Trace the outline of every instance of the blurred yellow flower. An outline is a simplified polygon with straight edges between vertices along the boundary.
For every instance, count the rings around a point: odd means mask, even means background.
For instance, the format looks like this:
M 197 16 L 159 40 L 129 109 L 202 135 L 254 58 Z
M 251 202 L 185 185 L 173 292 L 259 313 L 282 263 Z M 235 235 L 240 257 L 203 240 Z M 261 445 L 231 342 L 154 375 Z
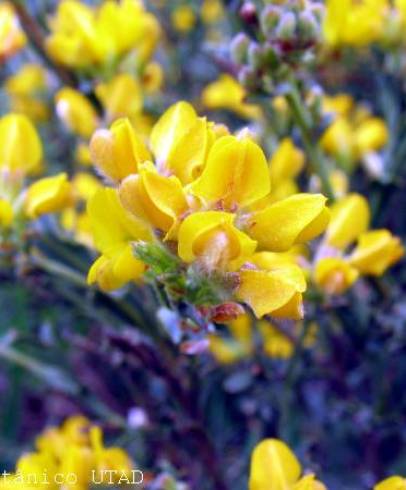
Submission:
M 39 136 L 33 124 L 25 115 L 13 113 L 9 113 L 0 119 L 0 169 L 13 173 L 18 173 L 22 175 L 29 175 L 38 173 L 42 168 L 41 166 L 43 153 L 42 146 Z
M 69 205 L 71 201 L 71 186 L 67 179 L 67 176 L 64 172 L 55 176 L 43 178 L 38 180 L 29 186 L 26 193 L 24 206 L 26 214 L 31 218 L 37 218 L 44 214 L 60 211 Z
M 74 89 L 66 87 L 59 90 L 55 96 L 55 105 L 57 114 L 69 129 L 76 134 L 86 139 L 88 139 L 96 129 L 98 124 L 98 118 L 97 113 L 89 100 L 80 92 Z
M 26 38 L 21 28 L 17 17 L 12 6 L 9 2 L 2 2 L 0 5 L 0 61 L 14 54 L 26 45 Z
M 256 446 L 252 454 L 250 471 L 249 490 L 326 490 L 326 488 L 321 482 L 317 481 L 312 474 L 301 477 L 302 469 L 300 464 L 295 455 L 285 443 L 277 439 L 265 439 Z
M 406 490 L 406 479 L 403 478 L 399 476 L 393 476 L 386 479 L 375 485 L 373 490 Z
M 171 22 L 173 26 L 178 32 L 182 33 L 186 33 L 190 31 L 194 26 L 196 22 L 196 16 L 192 8 L 188 5 L 180 5 L 173 10 L 171 14 Z
M 238 81 L 228 74 L 221 74 L 219 79 L 206 86 L 202 93 L 202 104 L 209 109 L 226 109 L 244 118 L 251 119 L 257 119 L 261 118 L 262 114 L 261 108 L 259 106 L 245 102 L 246 92 L 244 88 L 240 85 Z

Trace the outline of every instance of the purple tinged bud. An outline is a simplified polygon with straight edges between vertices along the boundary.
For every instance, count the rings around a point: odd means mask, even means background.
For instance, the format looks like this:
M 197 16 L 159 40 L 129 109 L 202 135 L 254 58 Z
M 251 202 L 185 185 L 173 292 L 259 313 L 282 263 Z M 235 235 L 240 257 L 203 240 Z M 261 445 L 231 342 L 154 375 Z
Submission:
M 239 33 L 232 39 L 230 48 L 231 56 L 234 62 L 238 64 L 243 64 L 247 63 L 248 59 L 248 49 L 250 44 L 250 40 L 247 35 L 243 33 Z
M 282 13 L 280 7 L 272 5 L 268 5 L 262 12 L 260 20 L 261 22 L 261 28 L 264 35 L 268 38 L 273 37 L 275 29 L 280 19 Z
M 296 16 L 291 12 L 286 12 L 281 17 L 277 27 L 276 34 L 277 38 L 281 40 L 287 41 L 292 39 L 295 35 L 296 27 L 297 27 Z

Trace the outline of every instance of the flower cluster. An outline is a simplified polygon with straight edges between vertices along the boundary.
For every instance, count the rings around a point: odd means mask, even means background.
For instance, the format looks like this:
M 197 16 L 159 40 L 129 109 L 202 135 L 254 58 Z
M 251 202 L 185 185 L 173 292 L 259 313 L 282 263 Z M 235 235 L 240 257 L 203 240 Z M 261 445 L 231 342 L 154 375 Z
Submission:
M 271 200 L 271 169 L 263 152 L 246 130 L 232 136 L 225 127 L 216 125 L 198 116 L 189 104 L 180 102 L 170 108 L 153 127 L 148 148 L 141 140 L 126 119 L 117 120 L 110 129 L 97 131 L 91 139 L 91 152 L 98 169 L 116 185 L 118 189 L 106 188 L 96 193 L 89 202 L 88 210 L 93 226 L 96 244 L 102 254 L 89 271 L 89 282 L 97 282 L 105 289 L 113 289 L 142 276 L 146 265 L 132 254 L 131 243 L 142 241 L 155 246 L 159 244 L 174 252 L 185 266 L 203 275 L 218 279 L 234 293 L 234 297 L 250 306 L 258 317 L 271 313 L 275 316 L 300 318 L 302 314 L 302 294 L 306 288 L 303 273 L 298 266 L 281 261 L 277 253 L 288 251 L 293 245 L 308 241 L 321 233 L 327 224 L 329 215 L 325 197 L 319 194 L 296 194 L 277 201 Z
M 51 33 L 47 40 L 47 49 L 51 56 L 59 62 L 71 67 L 86 71 L 97 70 L 111 70 L 125 56 L 135 55 L 135 63 L 141 64 L 148 60 L 155 48 L 159 35 L 159 25 L 154 17 L 146 11 L 139 0 L 124 0 L 117 2 L 104 1 L 98 8 L 92 8 L 77 0 L 64 0 L 59 2 L 57 11 L 50 23 Z
M 61 489 L 82 490 L 91 488 L 95 485 L 115 485 L 125 482 L 132 482 L 135 468 L 133 463 L 125 451 L 117 447 L 104 447 L 102 430 L 84 417 L 80 416 L 75 416 L 66 420 L 62 426 L 48 429 L 37 438 L 35 451 L 23 455 L 17 462 L 15 472 L 11 474 L 3 474 L 0 480 L 0 490 L 19 489 L 23 490 L 42 489 L 56 490 Z M 138 482 L 143 480 L 139 478 Z

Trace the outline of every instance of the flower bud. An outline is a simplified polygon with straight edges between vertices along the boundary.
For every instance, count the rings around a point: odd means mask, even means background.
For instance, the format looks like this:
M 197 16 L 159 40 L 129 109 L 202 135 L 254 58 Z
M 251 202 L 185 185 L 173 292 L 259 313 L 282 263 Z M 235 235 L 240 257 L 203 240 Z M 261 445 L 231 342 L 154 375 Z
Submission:
M 256 23 L 257 19 L 257 12 L 256 7 L 254 3 L 250 1 L 245 1 L 240 10 L 240 15 L 243 20 L 248 24 L 252 24 Z
M 6 199 L 0 198 L 0 229 L 4 227 L 5 228 L 9 226 L 12 222 L 14 213 L 13 210 L 12 206 Z
M 278 6 L 272 5 L 267 5 L 263 11 L 260 18 L 261 26 L 262 31 L 267 38 L 273 37 L 276 27 L 280 19 L 281 14 L 281 10 Z
M 287 12 L 282 15 L 279 21 L 276 31 L 276 35 L 278 39 L 287 41 L 292 39 L 294 37 L 297 25 L 296 16 L 291 12 Z
M 90 143 L 90 150 L 92 160 L 100 171 L 106 176 L 114 181 L 120 181 L 129 175 L 137 172 L 139 164 L 151 158 L 149 152 L 143 143 L 136 134 L 134 129 L 127 118 L 116 120 L 109 130 L 101 129 L 95 132 Z
M 250 67 L 243 67 L 240 71 L 238 77 L 239 81 L 245 88 L 250 89 L 254 89 L 257 87 L 258 81 L 258 76 L 255 70 Z
M 239 33 L 232 39 L 230 49 L 232 58 L 235 63 L 240 64 L 244 64 L 247 62 L 248 48 L 250 43 L 249 39 L 247 35 L 243 33 Z
M 320 28 L 318 23 L 314 15 L 309 11 L 305 10 L 305 11 L 299 13 L 298 18 L 298 31 L 300 38 L 304 41 L 310 41 L 317 40 L 319 36 L 320 32 Z
M 263 65 L 264 60 L 263 51 L 260 46 L 260 45 L 254 42 L 252 42 L 249 47 L 248 52 L 248 61 L 250 66 L 255 70 L 259 70 Z

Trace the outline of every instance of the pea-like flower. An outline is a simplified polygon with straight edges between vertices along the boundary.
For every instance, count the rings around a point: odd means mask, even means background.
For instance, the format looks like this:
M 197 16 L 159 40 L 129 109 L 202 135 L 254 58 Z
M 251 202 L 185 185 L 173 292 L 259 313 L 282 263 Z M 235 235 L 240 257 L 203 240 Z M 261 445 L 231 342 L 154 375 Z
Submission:
M 96 165 L 118 188 L 122 215 L 128 213 L 155 236 L 154 241 L 176 255 L 184 271 L 197 271 L 207 277 L 235 278 L 227 286 L 229 300 L 234 298 L 250 306 L 258 318 L 268 314 L 284 317 L 301 318 L 303 314 L 302 297 L 307 285 L 299 265 L 267 260 L 266 266 L 255 253 L 257 249 L 269 252 L 285 252 L 293 246 L 310 240 L 322 232 L 328 221 L 326 198 L 319 194 L 294 194 L 283 200 L 271 199 L 271 180 L 283 180 L 284 171 L 282 163 L 275 165 L 274 177 L 262 150 L 246 131 L 231 136 L 227 130 L 198 116 L 192 106 L 185 102 L 179 102 L 167 110 L 152 130 L 148 148 L 137 135 L 127 119 L 117 120 L 109 130 L 97 130 L 91 141 L 91 151 Z M 93 197 L 89 204 L 89 213 L 98 223 L 96 230 L 101 230 L 115 242 L 120 241 L 124 245 L 144 239 L 136 233 L 131 236 L 120 234 L 120 240 L 115 240 L 116 228 L 106 224 L 106 204 L 101 203 L 99 195 Z M 103 255 L 92 268 L 89 277 L 91 283 L 97 280 L 98 271 L 112 269 L 117 254 L 98 246 Z M 286 152 L 297 157 L 295 173 L 301 166 L 301 157 L 290 145 Z M 103 281 L 110 288 L 124 281 Z M 106 188 L 105 193 L 117 192 Z M 118 213 L 118 202 L 114 207 Z

